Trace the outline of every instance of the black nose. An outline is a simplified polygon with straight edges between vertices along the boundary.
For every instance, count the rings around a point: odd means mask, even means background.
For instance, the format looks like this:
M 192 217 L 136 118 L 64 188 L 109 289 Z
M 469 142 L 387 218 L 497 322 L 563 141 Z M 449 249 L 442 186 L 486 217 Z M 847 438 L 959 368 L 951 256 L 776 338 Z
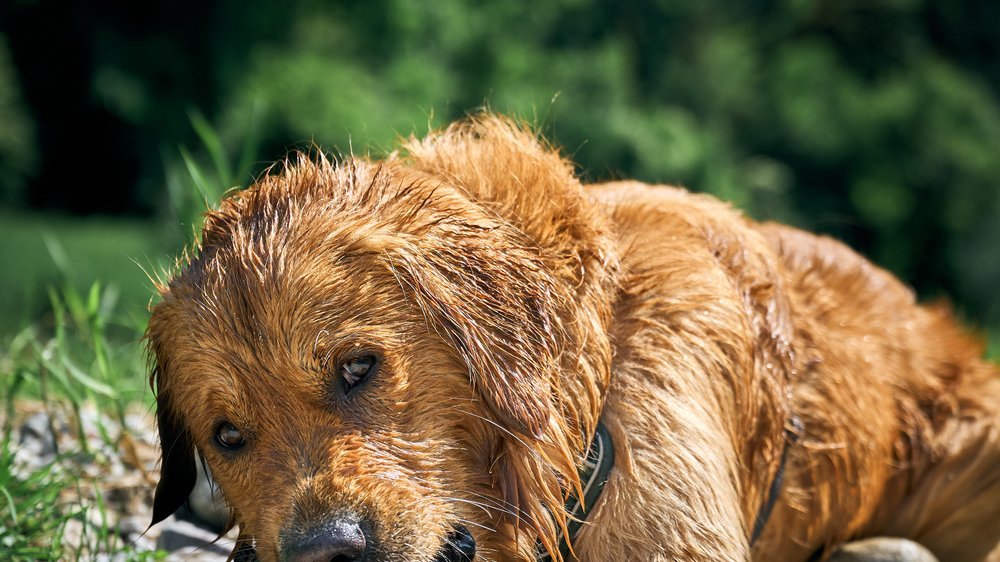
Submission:
M 303 529 L 290 529 L 282 533 L 281 555 L 283 560 L 289 562 L 361 562 L 367 546 L 365 534 L 356 518 L 348 517 L 335 517 Z

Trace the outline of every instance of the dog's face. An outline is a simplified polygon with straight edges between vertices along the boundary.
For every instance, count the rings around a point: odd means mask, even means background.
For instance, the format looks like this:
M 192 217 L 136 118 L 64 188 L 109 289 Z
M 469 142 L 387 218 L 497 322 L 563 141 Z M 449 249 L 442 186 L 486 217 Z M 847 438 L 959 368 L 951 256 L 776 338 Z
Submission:
M 162 352 L 160 369 L 163 415 L 172 418 L 208 464 L 235 513 L 243 535 L 254 538 L 261 559 L 295 559 L 293 555 L 312 549 L 376 554 L 379 560 L 432 560 L 450 534 L 462 534 L 463 521 L 479 519 L 462 500 L 475 500 L 476 490 L 488 484 L 469 470 L 478 457 L 490 457 L 489 444 L 472 437 L 482 434 L 481 421 L 470 415 L 479 409 L 460 358 L 427 324 L 389 271 L 380 271 L 375 256 L 340 256 L 331 248 L 326 256 L 290 258 L 273 278 L 227 279 L 224 283 L 241 283 L 187 294 L 177 290 L 155 312 L 155 343 Z M 158 494 L 181 501 L 185 491 L 163 482 Z M 207 265 L 217 276 L 242 266 L 232 263 Z M 466 490 L 461 497 L 450 497 L 444 490 Z
M 148 334 L 154 361 L 163 462 L 153 522 L 163 519 L 186 500 L 200 458 L 209 466 L 231 509 L 242 539 L 263 560 L 447 561 L 472 559 L 476 551 L 485 559 L 532 558 L 536 540 L 555 536 L 551 512 L 559 517 L 564 484 L 572 483 L 586 425 L 579 413 L 588 406 L 569 388 L 559 391 L 561 330 L 557 311 L 566 301 L 541 250 L 519 230 L 445 181 L 396 163 L 351 162 L 337 166 L 303 160 L 227 201 L 207 218 L 201 250 L 161 291 L 163 300 L 153 308 Z

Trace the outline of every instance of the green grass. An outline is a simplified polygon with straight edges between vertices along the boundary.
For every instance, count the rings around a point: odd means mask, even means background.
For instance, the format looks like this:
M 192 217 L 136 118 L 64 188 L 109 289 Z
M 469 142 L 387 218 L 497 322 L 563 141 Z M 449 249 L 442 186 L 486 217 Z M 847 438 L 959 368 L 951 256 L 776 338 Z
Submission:
M 92 559 L 98 554 L 119 554 L 123 560 L 149 560 L 159 556 L 155 553 L 135 551 L 119 536 L 100 490 L 99 479 L 83 468 L 107 465 L 105 449 L 119 451 L 123 439 L 127 406 L 150 401 L 151 396 L 145 385 L 146 365 L 138 341 L 142 325 L 117 322 L 114 293 L 95 284 L 83 294 L 67 284 L 60 290 L 49 290 L 51 319 L 27 327 L 0 343 L 0 393 L 2 432 L 0 436 L 0 560 L 33 560 Z M 31 403 L 34 409 L 63 414 L 76 429 L 75 446 L 68 450 L 57 449 L 47 464 L 30 470 L 14 462 L 18 447 L 16 430 L 21 421 L 18 410 Z M 100 448 L 83 436 L 83 411 L 93 405 L 113 424 L 97 418 L 96 426 Z
M 249 139 L 234 166 L 210 125 L 199 114 L 192 114 L 192 124 L 203 143 L 202 153 L 195 155 L 181 147 L 177 158 L 165 159 L 172 215 L 168 220 L 77 219 L 44 215 L 0 213 L 0 255 L 5 256 L 5 267 L 0 268 L 0 543 L 0 560 L 42 560 L 89 559 L 114 555 L 125 561 L 161 558 L 163 553 L 138 552 L 119 537 L 111 510 L 101 491 L 101 481 L 83 468 L 108 465 L 106 456 L 122 450 L 127 436 L 126 411 L 137 404 L 151 412 L 153 396 L 146 383 L 148 371 L 140 340 L 148 318 L 147 306 L 155 292 L 146 272 L 156 275 L 173 260 L 181 245 L 192 241 L 203 210 L 241 177 L 246 177 L 253 148 Z M 16 463 L 16 431 L 24 404 L 69 417 L 78 434 L 73 451 L 58 451 L 48 465 L 28 470 Z M 97 429 L 101 450 L 93 450 L 84 435 L 84 413 L 97 408 Z
M 0 438 L 0 560 L 34 560 L 93 559 L 97 553 L 118 555 L 124 560 L 149 560 L 157 554 L 136 552 L 119 537 L 96 478 L 83 472 L 83 466 L 107 464 L 82 436 L 82 411 L 94 407 L 115 423 L 111 428 L 98 421 L 99 438 L 113 451 L 119 448 L 127 407 L 139 403 L 151 404 L 151 394 L 147 387 L 145 358 L 139 342 L 147 319 L 146 305 L 152 294 L 151 284 L 137 263 L 161 262 L 168 251 L 157 241 L 152 228 L 140 222 L 52 219 L 35 216 L 6 216 L 0 219 L 0 250 L 14 266 L 0 272 L 0 394 L 2 430 Z M 18 446 L 16 430 L 22 419 L 16 414 L 25 404 L 70 418 L 78 431 L 77 448 L 57 453 L 46 466 L 30 470 L 13 463 Z M 106 286 L 92 279 L 114 280 Z
M 9 335 L 50 314 L 49 288 L 68 282 L 76 291 L 85 292 L 96 279 L 108 284 L 109 298 L 120 301 L 115 307 L 123 314 L 141 315 L 154 291 L 142 268 L 162 263 L 176 251 L 178 237 L 176 231 L 160 226 L 158 222 L 150 220 L 77 219 L 45 215 L 0 213 L 0 255 L 4 256 L 4 265 L 0 270 L 0 335 Z
M 58 506 L 58 499 L 61 492 L 68 484 L 49 466 L 26 476 L 19 475 L 13 465 L 14 454 L 8 442 L 7 435 L 0 450 L 0 488 L 6 508 L 0 517 L 0 556 L 7 560 L 28 560 L 57 559 L 62 552 L 62 535 L 66 524 L 76 513 L 63 513 Z
M 78 292 L 87 292 L 96 279 L 106 285 L 111 301 L 121 300 L 117 307 L 121 314 L 144 324 L 146 306 L 154 292 L 144 270 L 154 273 L 162 270 L 183 245 L 189 245 L 194 241 L 204 210 L 213 205 L 230 188 L 244 184 L 250 178 L 256 139 L 256 128 L 253 115 L 240 151 L 227 151 L 214 129 L 200 113 L 192 111 L 191 124 L 201 142 L 201 150 L 196 154 L 181 145 L 176 156 L 164 156 L 165 182 L 169 196 L 169 215 L 157 219 L 77 218 L 0 211 L 0 256 L 4 256 L 4 266 L 0 268 L 0 336 L 13 333 L 49 314 L 49 287 L 67 285 Z

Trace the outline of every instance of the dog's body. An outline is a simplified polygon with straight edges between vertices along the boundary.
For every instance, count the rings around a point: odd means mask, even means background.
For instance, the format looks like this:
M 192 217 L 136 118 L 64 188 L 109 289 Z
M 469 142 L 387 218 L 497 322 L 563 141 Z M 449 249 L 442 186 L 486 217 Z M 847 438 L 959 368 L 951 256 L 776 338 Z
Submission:
M 805 560 L 848 540 L 878 535 L 913 538 L 944 560 L 983 560 L 1000 541 L 1000 376 L 942 309 L 917 307 L 910 290 L 839 243 L 777 225 L 753 223 L 717 201 L 673 188 L 621 183 L 581 187 L 567 163 L 509 122 L 484 116 L 415 142 L 381 164 L 353 160 L 337 166 L 303 160 L 229 200 L 208 217 L 201 252 L 164 290 L 150 323 L 164 460 L 154 519 L 162 519 L 182 503 L 193 482 L 196 446 L 220 484 L 244 538 L 261 558 L 403 561 L 460 560 L 475 548 L 477 561 L 534 560 L 538 540 L 554 552 L 562 523 L 564 495 L 578 490 L 577 466 L 600 418 L 612 435 L 617 460 L 605 489 L 572 544 L 579 560 Z M 773 506 L 759 539 L 750 544 L 755 519 L 770 502 Z M 783 482 L 776 500 L 769 491 L 779 474 Z
M 980 350 L 961 337 L 944 311 L 916 307 L 910 290 L 837 242 L 777 225 L 754 225 L 717 202 L 670 189 L 624 184 L 596 188 L 600 200 L 610 204 L 622 242 L 625 297 L 618 302 L 616 363 L 606 412 L 632 450 L 636 479 L 624 488 L 663 499 L 656 513 L 686 513 L 685 503 L 722 506 L 734 511 L 676 521 L 669 515 L 663 518 L 673 536 L 652 538 L 644 552 L 656 552 L 655 544 L 706 545 L 697 535 L 707 531 L 718 542 L 704 560 L 745 559 L 745 535 L 775 473 L 774 460 L 783 428 L 794 431 L 787 420 L 797 416 L 805 429 L 791 450 L 784 494 L 753 554 L 757 560 L 803 560 L 823 545 L 876 534 L 910 537 L 928 546 L 943 560 L 980 560 L 1000 540 L 1000 430 L 1000 382 L 994 369 L 978 361 Z M 655 415 L 661 423 L 642 434 L 628 418 L 636 404 L 669 404 Z M 601 534 L 595 544 L 612 547 L 596 560 L 612 560 L 610 553 L 642 544 L 641 533 L 616 546 Z M 679 474 L 722 484 L 735 473 L 743 477 L 731 487 L 698 485 Z M 610 520 L 625 520 L 638 495 L 626 498 Z M 666 559 L 698 559 L 685 551 L 668 549 Z M 741 444 L 730 451 L 713 446 L 723 442 Z M 710 461 L 689 451 L 712 451 Z M 662 451 L 688 452 L 670 460 Z M 690 421 L 675 413 L 693 410 Z M 714 467 L 719 473 L 707 476 L 705 467 Z

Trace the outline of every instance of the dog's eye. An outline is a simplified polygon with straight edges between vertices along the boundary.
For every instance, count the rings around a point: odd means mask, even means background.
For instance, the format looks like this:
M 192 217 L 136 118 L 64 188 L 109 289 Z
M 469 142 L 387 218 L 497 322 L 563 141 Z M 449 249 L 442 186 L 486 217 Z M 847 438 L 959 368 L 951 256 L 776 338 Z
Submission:
M 220 446 L 226 449 L 239 449 L 245 444 L 245 440 L 241 431 L 232 424 L 228 422 L 224 422 L 219 425 L 216 431 L 215 439 Z
M 378 359 L 373 355 L 362 355 L 343 362 L 340 368 L 342 378 L 345 392 L 349 392 L 361 383 L 374 374 L 378 366 Z

